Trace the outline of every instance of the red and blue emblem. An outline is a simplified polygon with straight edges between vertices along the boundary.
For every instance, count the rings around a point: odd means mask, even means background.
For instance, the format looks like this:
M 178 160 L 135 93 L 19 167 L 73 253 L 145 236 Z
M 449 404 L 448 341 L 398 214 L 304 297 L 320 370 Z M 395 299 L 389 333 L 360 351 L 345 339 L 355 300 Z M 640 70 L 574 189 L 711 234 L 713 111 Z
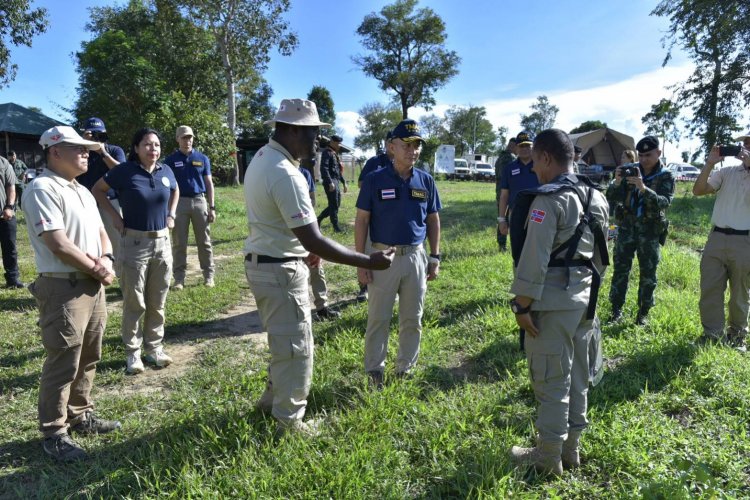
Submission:
M 541 224 L 544 220 L 546 214 L 545 211 L 537 209 L 533 209 L 531 212 L 530 216 L 530 220 L 533 222 Z

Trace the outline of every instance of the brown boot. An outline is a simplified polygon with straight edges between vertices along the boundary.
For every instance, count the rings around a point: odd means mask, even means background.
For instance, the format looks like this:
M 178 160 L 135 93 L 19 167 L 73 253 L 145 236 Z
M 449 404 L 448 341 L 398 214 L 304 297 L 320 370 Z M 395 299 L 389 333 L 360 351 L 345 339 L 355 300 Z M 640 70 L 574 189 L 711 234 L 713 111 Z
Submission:
M 272 384 L 271 384 L 270 379 L 267 383 L 264 393 L 261 396 L 255 403 L 255 408 L 260 411 L 264 413 L 271 414 L 273 407 L 273 403 L 274 397 Z
M 526 448 L 514 446 L 511 450 L 511 459 L 520 465 L 533 465 L 536 471 L 540 473 L 558 476 L 562 475 L 563 471 L 561 459 L 562 447 L 562 443 L 558 442 L 545 442 L 537 437 L 537 445 L 533 448 Z
M 579 442 L 581 434 L 581 431 L 572 431 L 568 433 L 568 437 L 564 442 L 562 446 L 561 460 L 564 469 L 573 469 L 580 466 Z

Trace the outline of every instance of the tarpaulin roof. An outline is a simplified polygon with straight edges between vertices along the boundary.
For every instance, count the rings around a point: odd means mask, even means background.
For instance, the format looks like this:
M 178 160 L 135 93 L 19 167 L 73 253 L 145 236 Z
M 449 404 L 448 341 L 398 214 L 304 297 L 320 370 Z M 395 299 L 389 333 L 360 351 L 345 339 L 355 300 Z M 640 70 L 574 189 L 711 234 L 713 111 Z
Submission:
M 64 123 L 37 112 L 13 103 L 0 104 L 0 133 L 4 132 L 36 136 L 40 136 L 46 130 L 57 125 L 66 125 Z
M 582 148 L 582 156 L 591 165 L 595 164 L 612 167 L 617 166 L 623 151 L 628 149 L 635 150 L 635 142 L 632 137 L 623 133 L 607 128 L 603 128 L 597 130 L 575 134 L 570 134 L 569 136 L 573 144 Z

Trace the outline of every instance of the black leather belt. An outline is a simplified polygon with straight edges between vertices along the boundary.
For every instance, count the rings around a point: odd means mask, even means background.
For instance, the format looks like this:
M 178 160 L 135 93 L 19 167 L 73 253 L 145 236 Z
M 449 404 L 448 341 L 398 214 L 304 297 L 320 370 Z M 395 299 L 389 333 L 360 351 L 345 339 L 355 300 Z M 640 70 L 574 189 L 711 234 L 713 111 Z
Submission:
M 714 225 L 713 231 L 718 232 L 729 235 L 738 235 L 745 236 L 750 235 L 750 230 L 737 230 L 730 228 L 722 228 L 715 226 Z
M 257 263 L 280 263 L 303 260 L 301 257 L 288 257 L 278 258 L 270 256 L 264 255 L 257 255 Z M 251 253 L 245 256 L 245 261 L 252 261 L 253 254 Z

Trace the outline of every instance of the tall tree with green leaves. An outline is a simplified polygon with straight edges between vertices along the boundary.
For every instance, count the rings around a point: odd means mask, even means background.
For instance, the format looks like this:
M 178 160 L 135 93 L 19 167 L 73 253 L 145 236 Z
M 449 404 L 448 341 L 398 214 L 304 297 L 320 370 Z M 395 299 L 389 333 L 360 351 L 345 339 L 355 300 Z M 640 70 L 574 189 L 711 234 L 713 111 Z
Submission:
M 307 96 L 308 100 L 315 102 L 321 122 L 330 123 L 331 125 L 331 129 L 335 128 L 335 122 L 336 116 L 334 108 L 334 102 L 329 90 L 325 87 L 320 85 L 314 85 Z
M 486 117 L 486 109 L 483 107 L 471 106 L 467 108 L 455 106 L 446 111 L 447 143 L 455 145 L 457 157 L 467 153 L 490 154 L 495 153 L 497 137 L 493 125 Z
M 232 133 L 236 133 L 236 86 L 239 81 L 255 78 L 265 70 L 270 59 L 270 51 L 275 48 L 283 55 L 290 55 L 297 45 L 297 37 L 283 16 L 290 8 L 290 0 L 179 0 L 181 5 L 187 9 L 195 22 L 213 35 L 216 52 L 218 53 L 224 70 L 225 92 L 227 103 L 227 124 Z M 239 185 L 239 169 L 236 165 L 233 183 Z
M 387 134 L 390 131 L 401 121 L 401 112 L 394 106 L 375 102 L 366 104 L 358 112 L 360 116 L 357 127 L 360 134 L 354 140 L 355 147 L 365 150 L 370 149 L 376 150 L 383 145 Z
M 680 113 L 680 109 L 675 103 L 668 99 L 661 99 L 659 103 L 652 105 L 651 109 L 647 114 L 642 117 L 642 123 L 646 126 L 645 135 L 654 135 L 662 138 L 662 151 L 665 143 L 678 141 L 680 136 L 676 121 Z
M 0 88 L 9 85 L 16 77 L 18 68 L 17 64 L 11 62 L 10 44 L 17 47 L 23 45 L 31 47 L 33 37 L 45 32 L 49 25 L 47 9 L 41 8 L 31 9 L 29 0 L 4 0 L 0 5 Z
M 581 133 L 607 128 L 607 123 L 599 120 L 589 120 L 584 122 L 583 122 L 578 126 L 574 128 L 570 131 L 570 134 L 574 134 Z
M 542 131 L 553 127 L 559 110 L 557 106 L 551 104 L 546 95 L 537 97 L 537 101 L 530 106 L 532 112 L 530 114 L 521 116 L 520 124 L 524 129 L 537 134 Z
M 675 85 L 675 103 L 682 108 L 691 108 L 693 118 L 686 122 L 688 131 L 700 137 L 703 151 L 707 153 L 714 144 L 729 140 L 733 132 L 739 129 L 738 120 L 742 112 L 750 103 L 750 9 L 750 2 L 743 0 L 662 0 L 650 14 L 669 18 L 670 26 L 663 40 L 667 53 L 663 65 L 668 63 L 676 46 L 685 50 L 695 65 L 695 69 L 688 79 Z
M 416 10 L 417 0 L 399 0 L 382 8 L 379 14 L 373 12 L 367 15 L 356 31 L 361 38 L 362 45 L 370 53 L 353 57 L 353 62 L 367 75 L 377 80 L 381 89 L 386 92 L 393 92 L 394 101 L 400 105 L 403 119 L 407 118 L 409 108 L 420 105 L 429 110 L 435 103 L 434 92 L 457 74 L 460 58 L 455 51 L 446 50 L 445 45 L 447 37 L 444 21 L 430 7 Z

